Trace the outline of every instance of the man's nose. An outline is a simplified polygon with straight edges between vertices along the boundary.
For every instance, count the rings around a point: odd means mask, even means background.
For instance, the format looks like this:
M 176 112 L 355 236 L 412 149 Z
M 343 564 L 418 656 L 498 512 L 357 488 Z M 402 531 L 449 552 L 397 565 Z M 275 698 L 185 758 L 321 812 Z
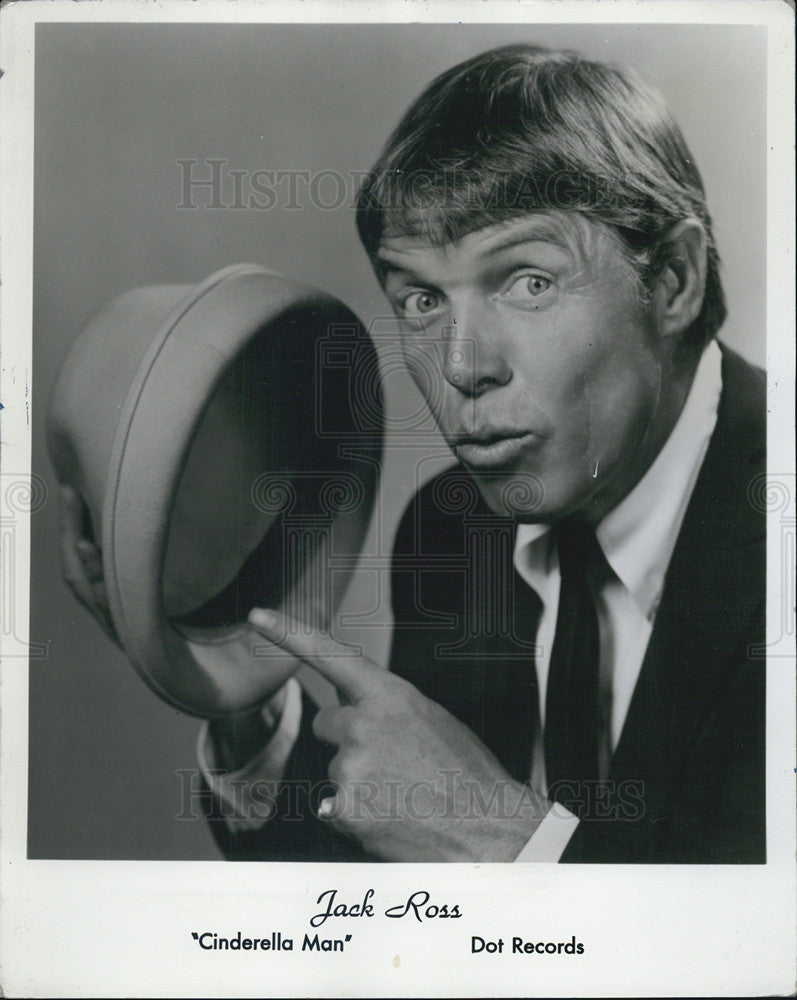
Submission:
M 446 381 L 463 395 L 476 398 L 490 389 L 506 385 L 512 377 L 512 370 L 501 345 L 499 337 L 492 335 L 488 325 L 483 318 L 458 314 L 443 331 L 444 376 Z

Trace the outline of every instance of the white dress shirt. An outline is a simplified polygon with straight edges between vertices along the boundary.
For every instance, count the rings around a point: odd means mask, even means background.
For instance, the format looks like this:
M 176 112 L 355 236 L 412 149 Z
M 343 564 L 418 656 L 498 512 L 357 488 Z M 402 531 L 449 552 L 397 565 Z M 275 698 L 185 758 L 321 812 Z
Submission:
M 717 344 L 712 340 L 703 353 L 680 417 L 662 449 L 637 486 L 597 525 L 596 536 L 613 574 L 603 586 L 596 602 L 600 632 L 600 702 L 603 714 L 602 741 L 600 756 L 601 776 L 605 776 L 620 737 L 654 623 L 670 558 L 716 421 L 721 386 L 721 355 Z M 258 809 L 250 809 L 245 787 L 249 781 L 279 781 L 298 732 L 301 710 L 298 681 L 291 679 L 281 722 L 271 741 L 243 770 L 225 776 L 214 772 L 213 750 L 207 723 L 201 730 L 198 743 L 199 765 L 213 793 L 224 805 L 229 825 L 237 829 L 255 828 L 265 823 L 261 802 Z M 519 575 L 539 596 L 543 606 L 536 639 L 538 650 L 536 661 L 540 720 L 544 728 L 548 672 L 557 618 L 560 581 L 558 558 L 546 524 L 522 524 L 517 531 L 513 561 Z M 558 804 L 547 815 L 516 860 L 558 862 L 578 824 L 578 818 Z M 533 786 L 545 794 L 546 784 L 542 734 L 539 728 L 529 767 Z

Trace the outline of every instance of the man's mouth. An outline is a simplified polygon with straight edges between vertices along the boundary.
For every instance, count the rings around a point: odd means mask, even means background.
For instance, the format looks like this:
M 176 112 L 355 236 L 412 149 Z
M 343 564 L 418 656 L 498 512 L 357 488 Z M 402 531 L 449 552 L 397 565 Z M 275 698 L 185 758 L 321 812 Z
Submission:
M 475 468 L 503 467 L 513 463 L 540 439 L 534 432 L 515 430 L 491 430 L 457 436 L 454 440 L 454 451 L 458 458 L 465 464 Z

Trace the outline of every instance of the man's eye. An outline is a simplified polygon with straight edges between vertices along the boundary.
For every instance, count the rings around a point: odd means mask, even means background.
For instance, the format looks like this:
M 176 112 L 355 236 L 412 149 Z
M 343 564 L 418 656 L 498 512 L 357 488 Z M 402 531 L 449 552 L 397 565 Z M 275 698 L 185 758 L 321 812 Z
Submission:
M 401 303 L 401 307 L 405 314 L 410 315 L 422 315 L 433 312 L 440 306 L 441 301 L 441 297 L 429 291 L 410 293 Z
M 524 274 L 513 280 L 504 292 L 504 296 L 516 299 L 531 299 L 539 296 L 545 293 L 552 285 L 552 281 L 542 275 L 536 274 Z

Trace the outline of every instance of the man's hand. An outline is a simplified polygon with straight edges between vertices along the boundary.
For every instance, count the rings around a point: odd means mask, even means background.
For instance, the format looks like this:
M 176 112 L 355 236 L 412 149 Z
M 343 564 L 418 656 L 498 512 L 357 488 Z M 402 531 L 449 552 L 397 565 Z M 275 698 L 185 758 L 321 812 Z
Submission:
M 240 768 L 265 745 L 279 722 L 285 698 L 285 683 L 299 665 L 298 659 L 281 656 L 261 657 L 257 662 L 260 668 L 245 689 L 246 711 L 215 720 L 212 726 L 218 766 L 232 770 Z M 90 536 L 88 508 L 80 495 L 72 486 L 62 484 L 59 489 L 60 509 L 60 549 L 63 579 L 75 597 L 89 612 L 110 639 L 121 648 L 121 644 L 112 620 L 104 575 L 102 553 Z M 216 677 L 223 677 L 225 668 L 232 676 L 239 669 L 238 664 L 253 656 L 255 633 L 251 631 L 240 637 L 237 644 L 214 645 L 202 644 L 196 653 L 206 659 L 214 656 L 219 667 L 213 672 Z M 255 703 L 256 707 L 251 710 L 247 707 Z
M 88 610 L 111 640 L 119 646 L 119 641 L 111 618 L 100 550 L 95 543 L 86 536 L 88 513 L 85 503 L 73 487 L 63 484 L 59 487 L 61 540 L 60 549 L 63 579 L 77 600 Z
M 317 737 L 340 748 L 330 764 L 329 778 L 339 787 L 335 797 L 323 800 L 320 814 L 339 829 L 356 837 L 369 852 L 392 861 L 513 861 L 541 822 L 548 805 L 530 787 L 512 780 L 496 759 L 466 726 L 411 685 L 325 635 L 315 633 L 275 612 L 257 609 L 250 614 L 250 623 L 269 640 L 279 644 L 315 669 L 335 685 L 344 704 L 321 709 L 312 726 Z

